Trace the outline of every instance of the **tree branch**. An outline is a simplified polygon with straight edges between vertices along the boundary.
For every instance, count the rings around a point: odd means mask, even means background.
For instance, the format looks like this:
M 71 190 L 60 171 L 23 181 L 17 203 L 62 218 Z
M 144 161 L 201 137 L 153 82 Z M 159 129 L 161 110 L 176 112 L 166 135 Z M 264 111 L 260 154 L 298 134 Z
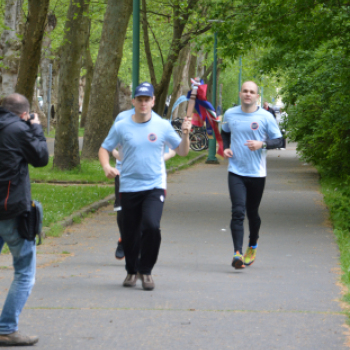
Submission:
M 147 19 L 146 0 L 142 0 L 142 10 L 143 8 L 142 14 L 142 18 L 143 18 L 142 22 L 144 41 L 145 51 L 149 69 L 150 74 L 151 78 L 151 82 L 154 87 L 157 83 L 152 57 L 149 40 L 147 25 L 148 24 Z
M 162 51 L 159 43 L 157 39 L 156 38 L 155 34 L 152 29 L 148 21 L 147 23 L 149 28 L 157 45 L 159 50 L 162 62 L 162 66 L 164 67 L 164 60 Z

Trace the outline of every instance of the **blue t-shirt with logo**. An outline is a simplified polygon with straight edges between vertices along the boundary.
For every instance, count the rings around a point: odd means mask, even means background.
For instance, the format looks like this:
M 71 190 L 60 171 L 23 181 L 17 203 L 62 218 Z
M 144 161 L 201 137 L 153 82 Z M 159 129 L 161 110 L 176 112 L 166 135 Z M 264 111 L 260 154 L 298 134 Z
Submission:
M 151 119 L 144 123 L 137 123 L 130 117 L 125 116 L 123 120 L 114 123 L 101 147 L 111 152 L 116 147 L 121 148 L 122 168 L 120 179 L 120 192 L 137 192 L 157 188 L 166 189 L 166 172 L 164 158 L 164 145 L 168 145 L 171 149 L 175 149 L 179 146 L 181 139 L 168 121 L 159 117 L 156 113 L 152 112 Z
M 254 151 L 250 151 L 248 146 L 243 145 L 249 140 L 265 141 L 269 139 L 274 139 L 282 137 L 281 133 L 275 119 L 272 114 L 259 107 L 254 113 L 246 113 L 242 111 L 241 106 L 237 106 L 226 111 L 223 121 L 222 130 L 231 133 L 231 149 L 233 153 L 233 157 L 229 158 L 228 171 L 241 176 L 256 177 L 266 177 L 266 150 L 262 149 Z

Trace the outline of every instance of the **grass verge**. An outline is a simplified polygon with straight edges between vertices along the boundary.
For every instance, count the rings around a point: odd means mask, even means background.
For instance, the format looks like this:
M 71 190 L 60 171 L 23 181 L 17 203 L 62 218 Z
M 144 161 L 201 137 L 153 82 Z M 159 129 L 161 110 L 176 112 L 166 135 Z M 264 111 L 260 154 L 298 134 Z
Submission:
M 70 185 L 66 185 L 32 184 L 32 198 L 38 200 L 43 204 L 44 214 L 43 227 L 51 227 L 49 236 L 59 236 L 62 231 L 62 227 L 59 225 L 52 225 L 60 221 L 86 206 L 102 199 L 114 193 L 114 187 L 106 186 L 104 187 L 95 185 L 91 186 Z
M 344 295 L 343 300 L 350 304 L 350 225 L 350 188 L 347 181 L 343 181 L 338 178 L 321 177 L 321 187 L 325 202 L 329 210 L 334 232 L 340 251 L 340 260 L 342 272 L 341 280 L 347 288 L 348 293 Z M 350 318 L 348 322 L 350 323 Z
M 49 164 L 45 167 L 39 168 L 29 167 L 31 182 L 65 182 L 93 184 L 102 183 L 113 184 L 115 180 L 106 178 L 104 173 L 98 160 L 92 161 L 81 160 L 81 167 L 72 170 L 62 171 L 53 168 L 53 157 L 50 157 Z M 208 151 L 197 152 L 190 150 L 189 154 L 185 157 L 181 157 L 177 155 L 166 162 L 166 166 L 168 169 L 172 167 L 177 167 L 182 164 L 187 163 L 188 161 L 197 157 L 201 154 L 205 153 Z M 115 166 L 115 160 L 111 159 L 110 165 Z

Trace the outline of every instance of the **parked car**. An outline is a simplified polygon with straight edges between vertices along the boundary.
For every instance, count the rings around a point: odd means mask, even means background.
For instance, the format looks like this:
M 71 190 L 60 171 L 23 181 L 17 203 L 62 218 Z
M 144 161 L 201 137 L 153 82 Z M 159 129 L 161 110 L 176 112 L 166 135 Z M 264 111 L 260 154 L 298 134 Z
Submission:
M 43 97 L 42 96 L 38 96 L 37 98 L 38 100 L 38 104 L 40 109 L 43 110 Z

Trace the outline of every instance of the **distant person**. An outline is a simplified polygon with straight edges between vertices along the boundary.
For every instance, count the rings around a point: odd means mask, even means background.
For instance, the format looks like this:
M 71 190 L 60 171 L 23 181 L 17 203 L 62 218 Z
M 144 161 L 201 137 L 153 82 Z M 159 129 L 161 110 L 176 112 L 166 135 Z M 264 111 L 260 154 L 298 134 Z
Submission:
M 28 164 L 38 167 L 47 166 L 49 156 L 45 137 L 37 113 L 32 120 L 29 114 L 30 105 L 26 97 L 15 93 L 4 98 L 0 110 L 0 237 L 0 253 L 6 242 L 13 257 L 14 279 L 9 290 L 0 318 L 0 346 L 19 346 L 32 345 L 38 342 L 39 337 L 22 335 L 18 331 L 19 316 L 30 294 L 35 282 L 36 262 L 36 243 L 22 238 L 17 228 L 20 217 L 31 209 L 31 194 Z
M 259 97 L 257 84 L 252 81 L 247 81 L 242 86 L 240 94 L 241 105 L 227 110 L 225 114 L 221 132 L 224 145 L 224 157 L 229 160 L 228 169 L 228 183 L 232 206 L 231 231 L 234 248 L 234 253 L 232 265 L 236 270 L 250 265 L 255 261 L 258 243 L 261 220 L 258 212 L 264 189 L 266 176 L 266 149 L 278 148 L 282 146 L 283 139 L 276 122 L 270 114 L 256 104 Z M 250 233 L 247 251 L 243 254 L 243 241 L 244 233 L 243 224 L 246 211 L 248 216 Z
M 264 109 L 271 113 L 274 117 L 276 120 L 276 115 L 275 111 L 271 108 L 269 106 L 268 102 L 264 102 L 263 107 Z
M 113 125 L 107 137 L 102 144 L 99 153 L 99 158 L 107 178 L 114 178 L 120 172 L 109 164 L 109 153 L 116 148 L 122 147 L 122 170 L 120 174 L 120 183 L 121 205 L 123 214 L 122 235 L 126 264 L 127 275 L 123 283 L 124 287 L 132 287 L 136 285 L 137 279 L 141 279 L 143 290 L 153 290 L 155 286 L 152 276 L 152 270 L 157 260 L 161 241 L 160 222 L 166 194 L 166 174 L 163 156 L 165 144 L 182 156 L 187 156 L 189 149 L 189 135 L 191 124 L 185 117 L 182 127 L 182 138 L 180 138 L 168 121 L 164 120 L 151 111 L 155 101 L 153 86 L 146 82 L 136 87 L 133 102 L 135 111 L 131 118 L 127 118 Z

